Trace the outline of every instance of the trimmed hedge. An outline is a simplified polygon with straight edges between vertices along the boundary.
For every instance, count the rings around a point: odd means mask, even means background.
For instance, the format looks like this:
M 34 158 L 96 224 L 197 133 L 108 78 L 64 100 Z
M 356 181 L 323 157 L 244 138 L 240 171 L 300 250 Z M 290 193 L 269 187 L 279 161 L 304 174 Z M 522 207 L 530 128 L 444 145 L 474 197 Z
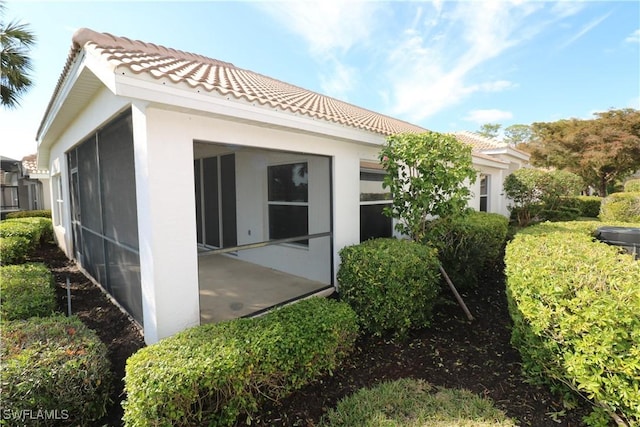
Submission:
M 42 317 L 52 315 L 56 309 L 56 300 L 53 275 L 44 264 L 23 264 L 21 265 L 10 265 L 0 267 L 0 317 L 4 320 L 26 319 L 32 317 Z
M 640 264 L 630 255 L 620 253 L 619 248 L 595 240 L 591 235 L 602 223 L 596 222 L 543 223 L 519 232 L 507 246 L 506 253 L 507 297 L 513 323 L 512 342 L 522 356 L 524 370 L 529 376 L 558 386 L 565 385 L 590 399 L 598 409 L 585 421 L 596 426 L 604 413 L 627 420 L 628 425 L 637 425 L 640 421 L 640 294 Z
M 580 210 L 580 216 L 585 217 L 594 218 L 598 218 L 602 201 L 602 197 L 596 196 L 578 196 L 574 198 L 579 202 L 578 206 Z
M 640 223 L 640 192 L 626 192 L 622 193 L 613 193 L 602 200 L 601 208 L 599 217 L 601 221 L 610 222 L 610 221 L 631 222 L 636 222 Z
M 624 185 L 624 192 L 640 192 L 640 179 L 632 179 L 627 181 Z
M 25 224 L 32 227 L 36 229 L 37 237 L 35 244 L 37 245 L 43 243 L 53 240 L 53 228 L 51 219 L 42 217 L 24 217 L 22 218 L 18 218 L 8 219 L 2 222 L 4 223 L 11 224 Z
M 105 415 L 111 384 L 111 373 L 106 347 L 98 338 L 96 334 L 75 317 L 54 316 L 53 317 L 4 322 L 0 334 L 2 341 L 0 372 L 3 410 L 17 412 L 23 410 L 31 410 L 33 414 L 40 413 L 53 414 L 47 419 L 39 419 L 39 425 L 58 426 L 62 424 L 84 425 Z
M 228 321 L 191 328 L 138 351 L 127 360 L 125 382 L 126 400 L 123 404 L 125 425 L 130 426 L 191 426 L 196 425 L 231 426 L 240 414 L 250 415 L 264 398 L 279 399 L 308 383 L 320 375 L 334 370 L 348 353 L 352 351 L 358 332 L 355 314 L 347 304 L 315 297 L 276 310 L 261 317 Z
M 51 210 L 28 210 L 26 211 L 21 211 L 11 212 L 6 215 L 7 219 L 17 218 L 34 217 L 40 217 L 47 218 L 51 219 Z
M 22 236 L 10 236 L 8 237 L 0 237 L 0 265 L 17 264 L 24 262 L 32 247 L 31 241 L 27 238 Z
M 339 283 L 339 296 L 353 308 L 363 329 L 375 335 L 393 334 L 398 337 L 405 337 L 410 330 L 429 326 L 432 316 L 432 310 L 440 289 L 440 276 L 436 249 L 409 240 L 385 239 L 369 240 L 360 244 L 346 247 L 340 251 L 341 263 L 337 276 Z
M 501 261 L 507 234 L 509 220 L 501 214 L 481 212 L 471 212 L 461 217 L 435 219 L 426 225 L 425 241 L 437 249 L 439 258 L 448 275 L 456 286 L 463 289 L 476 286 L 480 275 L 484 269 Z

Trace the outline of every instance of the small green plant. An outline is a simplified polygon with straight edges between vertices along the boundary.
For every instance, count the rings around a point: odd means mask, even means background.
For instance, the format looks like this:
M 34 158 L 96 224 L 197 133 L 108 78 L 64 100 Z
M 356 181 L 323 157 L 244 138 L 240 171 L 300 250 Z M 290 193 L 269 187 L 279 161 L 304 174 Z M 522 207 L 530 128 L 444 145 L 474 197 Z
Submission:
M 0 222 L 0 238 L 15 237 L 23 237 L 27 239 L 29 243 L 29 250 L 32 250 L 45 241 L 51 240 L 53 236 L 53 232 L 51 220 L 47 218 L 36 217 L 34 218 L 24 218 L 8 219 Z
M 624 192 L 640 192 L 640 179 L 629 179 L 624 185 Z
M 501 411 L 495 408 L 490 400 L 482 398 L 466 390 L 457 390 L 434 387 L 422 380 L 408 379 L 402 379 L 394 381 L 382 383 L 370 389 L 362 389 L 340 401 L 335 409 L 330 410 L 321 420 L 320 427 L 346 427 L 357 426 L 380 427 L 434 427 L 447 426 L 470 427 L 513 427 L 517 425 Z
M 138 351 L 127 360 L 125 382 L 126 400 L 123 404 L 125 426 L 231 426 L 241 414 L 251 421 L 251 414 L 264 399 L 278 400 L 322 374 L 333 371 L 353 348 L 358 331 L 355 314 L 346 303 L 315 297 L 281 308 L 257 318 L 235 320 L 191 328 Z
M 0 317 L 4 320 L 26 319 L 33 316 L 42 317 L 52 315 L 56 308 L 56 300 L 52 274 L 44 264 L 23 264 L 4 266 L 0 267 Z
M 472 167 L 471 147 L 460 142 L 454 136 L 431 132 L 420 134 L 397 134 L 388 137 L 386 144 L 379 153 L 380 162 L 387 172 L 383 185 L 390 190 L 393 200 L 393 206 L 385 208 L 385 214 L 398 219 L 396 230 L 416 241 L 421 241 L 427 223 L 432 216 L 445 217 L 461 213 L 466 207 L 470 194 L 468 184 L 476 181 L 477 171 Z
M 385 239 L 373 239 L 360 244 L 346 247 L 340 251 L 341 263 L 337 276 L 339 283 L 339 294 L 341 299 L 349 304 L 357 314 L 361 327 L 376 335 L 392 334 L 399 337 L 405 337 L 410 330 L 429 326 L 432 316 L 432 312 L 440 287 L 440 277 L 438 265 L 437 251 L 432 247 L 407 240 Z
M 603 223 L 587 222 L 544 223 L 520 231 L 507 246 L 505 259 L 507 280 L 507 298 L 513 323 L 512 342 L 522 356 L 524 370 L 531 379 L 546 382 L 556 388 L 569 389 L 589 400 L 597 407 L 600 414 L 591 415 L 586 421 L 594 425 L 604 411 L 624 425 L 638 425 L 640 421 L 640 295 L 637 288 L 640 281 L 640 265 L 630 254 L 621 254 L 618 248 L 595 240 L 592 233 Z
M 640 192 L 624 192 L 622 193 L 615 193 L 611 194 L 602 200 L 600 214 L 600 220 L 608 222 L 612 221 L 631 222 L 640 222 Z
M 33 414 L 46 411 L 57 414 L 49 419 L 40 419 L 38 425 L 58 426 L 62 423 L 73 425 L 86 425 L 104 415 L 108 401 L 112 379 L 106 346 L 102 343 L 93 331 L 89 329 L 78 319 L 74 317 L 55 316 L 44 318 L 33 318 L 25 320 L 3 322 L 0 334 L 2 339 L 0 373 L 2 388 L 2 405 L 4 410 L 31 410 Z
M 484 269 L 501 261 L 508 228 L 508 219 L 501 215 L 493 213 L 477 212 L 470 212 L 463 216 L 448 218 L 442 218 L 431 221 L 427 226 L 424 241 L 437 249 L 439 258 L 447 273 L 457 287 L 468 288 L 477 285 L 478 278 Z

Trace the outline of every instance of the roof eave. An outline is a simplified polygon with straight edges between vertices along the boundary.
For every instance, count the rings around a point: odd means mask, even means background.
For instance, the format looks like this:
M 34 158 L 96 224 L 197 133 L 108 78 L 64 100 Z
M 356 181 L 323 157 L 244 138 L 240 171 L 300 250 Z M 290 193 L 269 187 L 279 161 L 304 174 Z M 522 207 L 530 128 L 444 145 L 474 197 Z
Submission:
M 115 72 L 115 93 L 120 96 L 147 102 L 153 106 L 181 111 L 188 113 L 202 113 L 236 121 L 250 122 L 263 127 L 281 128 L 293 131 L 333 137 L 339 139 L 362 144 L 380 146 L 386 141 L 386 135 L 345 125 L 290 112 L 280 109 L 267 107 L 230 96 L 224 96 L 214 92 L 203 91 L 185 84 L 176 84 L 168 80 L 164 82 L 156 80 L 146 79 L 142 76 L 122 74 Z

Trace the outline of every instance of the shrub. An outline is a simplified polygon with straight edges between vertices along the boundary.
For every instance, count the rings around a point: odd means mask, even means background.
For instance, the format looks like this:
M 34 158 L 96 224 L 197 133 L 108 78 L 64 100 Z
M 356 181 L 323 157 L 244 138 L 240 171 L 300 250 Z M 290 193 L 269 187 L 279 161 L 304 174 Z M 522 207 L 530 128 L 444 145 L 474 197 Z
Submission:
M 548 216 L 557 217 L 572 213 L 559 208 L 564 197 L 578 195 L 583 186 L 583 181 L 579 176 L 570 172 L 559 170 L 549 171 L 538 169 L 523 168 L 515 171 L 504 180 L 504 192 L 513 203 L 510 208 L 520 226 L 525 226 L 534 221 L 543 219 L 540 215 L 545 211 Z
M 321 420 L 320 427 L 348 427 L 357 426 L 380 427 L 433 427 L 442 426 L 487 427 L 512 427 L 516 425 L 513 421 L 507 418 L 503 412 L 493 407 L 491 401 L 480 397 L 466 390 L 455 390 L 436 388 L 421 380 L 401 379 L 395 381 L 382 383 L 370 389 L 362 389 L 340 401 L 335 409 L 329 411 Z
M 640 179 L 632 179 L 627 181 L 624 185 L 624 192 L 640 192 Z
M 111 385 L 110 366 L 105 345 L 99 340 L 96 334 L 75 317 L 54 316 L 46 318 L 34 318 L 4 323 L 0 333 L 3 341 L 1 353 L 3 362 L 0 366 L 3 409 L 12 411 L 31 410 L 33 414 L 47 412 L 54 415 L 47 420 L 41 419 L 39 425 L 58 425 L 62 424 L 85 425 L 90 421 L 100 418 L 105 413 Z
M 557 386 L 564 385 L 588 398 L 600 409 L 626 420 L 630 426 L 640 422 L 640 297 L 637 287 L 640 282 L 640 264 L 630 255 L 620 253 L 619 248 L 594 240 L 591 234 L 603 223 L 595 222 L 574 222 L 570 223 L 544 223 L 522 231 L 507 245 L 506 256 L 507 294 L 510 312 L 513 322 L 512 342 L 522 355 L 524 371 L 533 379 L 541 380 Z
M 357 333 L 356 316 L 347 304 L 321 298 L 312 298 L 276 310 L 261 317 L 228 321 L 191 328 L 138 351 L 127 360 L 125 382 L 126 400 L 123 404 L 125 425 L 130 426 L 191 426 L 196 425 L 231 426 L 240 414 L 250 415 L 264 397 L 277 400 L 306 384 L 321 374 L 332 371 L 353 348 Z
M 640 192 L 626 192 L 622 193 L 613 193 L 602 200 L 601 208 L 599 217 L 601 221 L 640 222 Z
M 53 239 L 53 230 L 52 223 L 51 219 L 42 217 L 25 217 L 21 218 L 8 219 L 3 222 L 13 224 L 17 223 L 22 224 L 26 224 L 37 229 L 37 234 L 39 237 L 36 241 L 36 245 L 50 241 Z
M 462 217 L 443 218 L 432 221 L 426 226 L 425 241 L 437 249 L 439 259 L 455 285 L 461 288 L 468 288 L 476 285 L 479 274 L 487 267 L 501 261 L 508 228 L 508 218 L 494 213 L 472 212 Z
M 24 262 L 31 249 L 31 244 L 29 239 L 21 236 L 11 236 L 9 237 L 0 237 L 0 264 L 4 265 L 11 264 L 16 264 Z
M 579 200 L 580 216 L 585 217 L 594 218 L 598 218 L 602 201 L 602 197 L 596 196 L 578 196 L 574 199 Z
M 437 252 L 434 248 L 407 240 L 385 239 L 373 239 L 360 244 L 346 247 L 340 251 L 341 263 L 337 276 L 339 283 L 339 296 L 354 309 L 362 327 L 375 335 L 392 334 L 403 338 L 410 330 L 428 326 L 432 317 L 432 310 L 440 288 Z
M 40 317 L 52 315 L 56 308 L 56 299 L 52 274 L 44 264 L 23 264 L 21 265 L 10 265 L 0 267 L 0 317 L 4 320 L 26 319 L 35 316 Z
M 6 215 L 7 219 L 17 218 L 34 217 L 40 217 L 47 218 L 51 219 L 51 210 L 28 210 L 26 211 L 21 211 L 11 212 Z

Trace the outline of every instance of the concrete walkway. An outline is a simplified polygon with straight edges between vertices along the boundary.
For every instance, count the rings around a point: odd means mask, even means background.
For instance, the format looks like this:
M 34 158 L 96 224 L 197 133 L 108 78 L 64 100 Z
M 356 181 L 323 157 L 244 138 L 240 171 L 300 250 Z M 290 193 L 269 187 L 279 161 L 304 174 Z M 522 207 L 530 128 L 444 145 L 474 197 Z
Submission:
M 199 258 L 200 310 L 201 323 L 208 323 L 231 319 L 250 314 L 303 295 L 322 290 L 329 285 L 239 260 L 227 255 L 210 255 Z M 330 288 L 326 293 L 330 294 L 334 288 Z

